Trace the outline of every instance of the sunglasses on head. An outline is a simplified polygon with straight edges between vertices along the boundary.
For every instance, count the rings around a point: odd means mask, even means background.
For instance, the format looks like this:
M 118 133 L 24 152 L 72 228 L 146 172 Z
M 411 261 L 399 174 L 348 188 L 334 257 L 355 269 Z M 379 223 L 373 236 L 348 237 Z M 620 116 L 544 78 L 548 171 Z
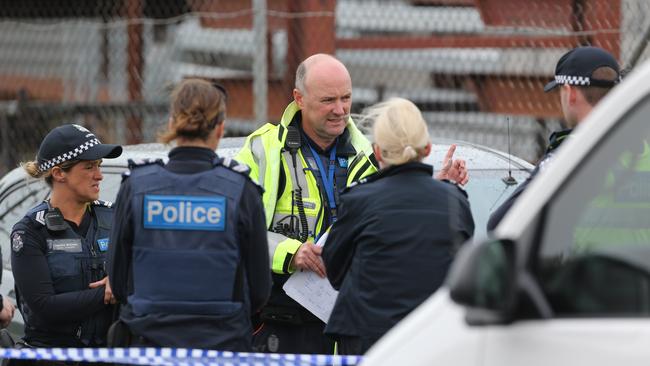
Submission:
M 227 102 L 228 98 L 228 93 L 225 87 L 219 83 L 215 81 L 211 81 L 211 85 L 216 89 L 221 92 L 224 96 L 225 101 Z

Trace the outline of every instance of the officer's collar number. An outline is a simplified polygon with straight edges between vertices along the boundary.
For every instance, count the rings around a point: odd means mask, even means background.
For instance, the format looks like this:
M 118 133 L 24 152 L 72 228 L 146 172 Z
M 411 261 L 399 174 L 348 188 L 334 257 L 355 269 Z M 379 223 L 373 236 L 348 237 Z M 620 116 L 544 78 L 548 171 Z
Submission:
M 165 195 L 145 195 L 144 200 L 143 224 L 145 229 L 182 230 L 193 230 L 224 231 L 226 218 L 226 201 L 225 197 L 219 196 L 187 196 Z

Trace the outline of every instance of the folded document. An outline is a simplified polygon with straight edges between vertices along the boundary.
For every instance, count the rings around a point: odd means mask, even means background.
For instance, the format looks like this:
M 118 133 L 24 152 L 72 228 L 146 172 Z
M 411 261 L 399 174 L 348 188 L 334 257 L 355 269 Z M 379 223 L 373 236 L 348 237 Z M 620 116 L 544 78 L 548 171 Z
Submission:
M 330 284 L 327 278 L 322 278 L 312 271 L 296 271 L 285 283 L 283 287 L 286 294 L 327 324 L 330 315 L 335 303 L 338 292 Z M 316 245 L 323 247 L 329 233 L 325 233 L 317 242 Z

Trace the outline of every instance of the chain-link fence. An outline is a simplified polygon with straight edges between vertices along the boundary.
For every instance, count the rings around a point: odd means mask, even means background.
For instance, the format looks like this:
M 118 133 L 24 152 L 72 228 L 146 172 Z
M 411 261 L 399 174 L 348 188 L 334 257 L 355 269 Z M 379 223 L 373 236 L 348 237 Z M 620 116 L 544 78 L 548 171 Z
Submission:
M 557 59 L 572 46 L 590 44 L 606 48 L 616 56 L 624 67 L 632 68 L 649 56 L 646 48 L 650 24 L 650 1 L 640 0 L 306 0 L 66 0 L 8 0 L 0 8 L 0 174 L 15 166 L 21 160 L 32 158 L 45 132 L 56 125 L 77 120 L 99 134 L 106 142 L 125 143 L 151 142 L 167 118 L 167 98 L 171 85 L 190 75 L 218 80 L 228 89 L 228 134 L 242 136 L 266 121 L 277 121 L 291 97 L 295 68 L 302 59 L 316 52 L 333 53 L 347 65 L 353 78 L 353 112 L 395 95 L 414 101 L 422 110 L 435 136 L 471 141 L 502 150 L 508 150 L 508 123 L 511 131 L 511 152 L 533 162 L 542 151 L 549 132 L 560 127 L 561 113 L 557 93 L 543 94 L 542 87 L 552 76 Z

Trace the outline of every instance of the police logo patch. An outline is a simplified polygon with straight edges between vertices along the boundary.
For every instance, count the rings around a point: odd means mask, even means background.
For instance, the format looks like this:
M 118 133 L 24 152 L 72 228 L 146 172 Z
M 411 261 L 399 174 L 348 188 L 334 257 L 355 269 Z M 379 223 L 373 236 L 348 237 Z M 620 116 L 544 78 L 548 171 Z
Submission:
M 98 247 L 101 252 L 105 252 L 108 250 L 109 242 L 109 238 L 103 238 L 97 240 Z
M 24 245 L 24 243 L 21 235 L 19 232 L 15 232 L 12 237 L 12 249 L 15 253 L 19 253 L 22 249 Z
M 77 124 L 73 124 L 73 126 L 77 129 L 82 132 L 90 132 L 89 130 L 84 127 Z
M 226 198 L 222 196 L 188 196 L 166 195 L 145 195 L 144 199 L 143 220 L 144 229 L 182 230 L 192 230 L 225 231 L 226 227 Z
M 338 160 L 339 166 L 342 168 L 347 168 L 348 166 L 348 162 L 347 158 L 345 158 L 339 157 Z
M 90 137 L 95 137 L 95 135 L 89 131 L 89 130 L 82 126 L 77 124 L 73 124 L 74 127 L 80 131 L 86 133 L 85 137 L 87 138 Z

